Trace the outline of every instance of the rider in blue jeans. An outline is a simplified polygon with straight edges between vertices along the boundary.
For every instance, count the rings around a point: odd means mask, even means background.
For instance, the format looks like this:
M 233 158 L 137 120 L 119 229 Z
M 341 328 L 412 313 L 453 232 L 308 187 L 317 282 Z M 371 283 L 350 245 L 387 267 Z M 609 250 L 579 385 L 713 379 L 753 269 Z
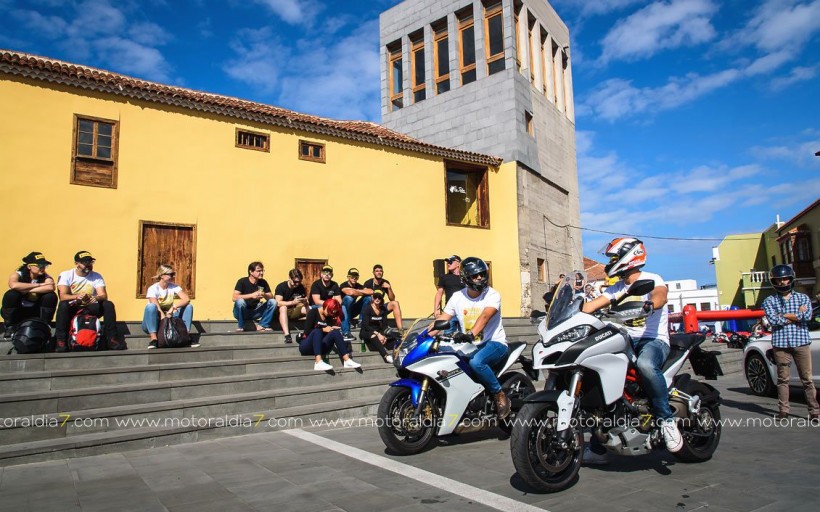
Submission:
M 463 331 L 456 334 L 452 339 L 458 343 L 476 343 L 476 350 L 470 354 L 470 365 L 484 386 L 494 398 L 499 419 L 504 418 L 510 414 L 511 405 L 491 367 L 506 356 L 508 350 L 505 331 L 502 324 L 501 311 L 501 298 L 499 293 L 489 286 L 488 265 L 479 258 L 471 257 L 463 260 L 460 267 L 460 276 L 465 288 L 453 294 L 437 320 L 449 320 L 456 316 Z
M 656 286 L 649 294 L 639 297 L 631 297 L 625 300 L 642 301 L 645 317 L 627 322 L 626 329 L 631 338 L 634 351 L 637 357 L 636 366 L 641 379 L 641 385 L 651 401 L 653 412 L 660 424 L 667 449 L 671 452 L 678 452 L 683 446 L 683 441 L 668 400 L 668 387 L 661 369 L 669 354 L 670 348 L 667 303 L 668 287 L 659 275 L 641 270 L 646 262 L 646 249 L 638 238 L 615 238 L 605 249 L 604 254 L 611 259 L 604 269 L 609 277 L 619 277 L 620 281 L 606 288 L 602 295 L 584 304 L 583 311 L 590 313 L 609 306 L 613 301 L 622 298 L 630 286 L 638 280 L 653 280 Z M 605 450 L 593 435 L 592 446 L 585 450 L 584 459 L 587 463 L 606 463 Z

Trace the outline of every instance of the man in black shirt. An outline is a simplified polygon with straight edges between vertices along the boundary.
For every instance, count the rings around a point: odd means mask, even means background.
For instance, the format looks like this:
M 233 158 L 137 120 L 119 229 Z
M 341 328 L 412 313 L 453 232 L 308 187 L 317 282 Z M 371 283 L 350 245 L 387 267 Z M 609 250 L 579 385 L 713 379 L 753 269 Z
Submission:
M 237 321 L 238 325 L 237 331 L 244 331 L 246 320 L 259 321 L 256 331 L 272 331 L 271 325 L 276 309 L 276 303 L 269 285 L 264 278 L 264 265 L 257 260 L 248 264 L 248 276 L 237 280 L 233 294 L 234 303 L 233 314 Z
M 358 283 L 359 273 L 358 269 L 354 268 L 350 268 L 348 272 L 347 280 L 340 285 L 342 296 L 342 307 L 343 315 L 341 328 L 343 339 L 350 342 L 354 341 L 355 339 L 350 332 L 351 321 L 361 313 L 366 295 L 364 288 L 365 287 Z M 368 291 L 372 294 L 372 289 Z
M 298 320 L 306 315 L 307 295 L 306 289 L 302 283 L 303 275 L 299 269 L 293 269 L 289 271 L 289 279 L 277 285 L 275 289 L 274 296 L 279 308 L 279 320 L 285 336 L 285 343 L 293 343 L 292 337 L 289 332 L 289 320 Z
M 325 265 L 322 269 L 319 279 L 313 283 L 310 290 L 311 300 L 311 309 L 319 308 L 325 300 L 332 298 L 341 304 L 342 298 L 342 293 L 337 283 L 332 280 L 333 272 L 333 266 Z
M 368 307 L 371 301 L 372 294 L 375 290 L 379 289 L 384 292 L 384 298 L 388 312 L 392 312 L 396 321 L 396 327 L 402 330 L 402 315 L 399 303 L 396 298 L 392 285 L 389 281 L 383 278 L 384 272 L 382 265 L 376 264 L 373 268 L 373 278 L 367 280 L 364 284 L 365 300 L 364 298 L 363 308 Z
M 437 285 L 437 292 L 435 298 L 433 316 L 437 317 L 443 312 L 442 301 L 442 295 L 445 299 L 444 304 L 448 302 L 453 294 L 464 287 L 460 277 L 460 270 L 461 258 L 454 254 L 444 259 L 447 266 L 447 273 L 439 278 Z M 446 333 L 455 332 L 458 328 L 458 321 L 456 317 L 452 317 L 450 327 Z

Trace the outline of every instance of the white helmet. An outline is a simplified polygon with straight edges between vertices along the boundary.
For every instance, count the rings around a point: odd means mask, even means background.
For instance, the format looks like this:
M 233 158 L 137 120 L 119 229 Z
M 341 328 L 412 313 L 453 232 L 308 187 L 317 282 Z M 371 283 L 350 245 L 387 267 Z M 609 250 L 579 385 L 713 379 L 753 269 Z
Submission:
M 646 251 L 642 241 L 635 238 L 627 237 L 613 239 L 601 252 L 610 258 L 608 264 L 604 267 L 608 277 L 614 277 L 622 275 L 628 270 L 640 268 L 644 266 L 646 262 Z

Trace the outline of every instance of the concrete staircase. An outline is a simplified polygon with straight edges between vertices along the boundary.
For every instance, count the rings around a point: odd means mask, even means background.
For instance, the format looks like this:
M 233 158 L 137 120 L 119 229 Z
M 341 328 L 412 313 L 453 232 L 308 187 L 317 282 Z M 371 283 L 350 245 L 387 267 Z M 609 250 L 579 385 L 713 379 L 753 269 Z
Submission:
M 282 333 L 235 333 L 233 322 L 200 322 L 195 325 L 202 346 L 196 348 L 147 350 L 148 338 L 139 331 L 139 324 L 126 323 L 120 326 L 129 344 L 129 351 L 85 353 L 6 355 L 10 343 L 0 344 L 0 466 L 162 446 L 279 429 L 311 426 L 311 422 L 325 422 L 373 417 L 388 383 L 396 379 L 396 371 L 376 353 L 362 352 L 360 344 L 354 341 L 354 358 L 363 365 L 361 370 L 342 369 L 338 358 L 331 353 L 330 362 L 338 369 L 329 373 L 313 371 L 313 358 L 300 356 L 295 344 L 285 344 Z M 503 321 L 510 341 L 534 342 L 538 335 L 528 319 L 507 318 Z M 724 373 L 739 371 L 742 352 L 707 342 L 707 348 L 721 350 Z

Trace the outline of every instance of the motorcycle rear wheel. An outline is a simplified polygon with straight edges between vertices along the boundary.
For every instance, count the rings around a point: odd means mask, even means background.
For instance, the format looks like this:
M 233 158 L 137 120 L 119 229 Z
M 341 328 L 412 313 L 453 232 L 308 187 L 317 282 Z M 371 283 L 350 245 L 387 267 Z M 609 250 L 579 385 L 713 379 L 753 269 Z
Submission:
M 702 404 L 698 415 L 681 422 L 679 426 L 683 439 L 683 448 L 677 452 L 673 453 L 674 457 L 682 462 L 695 463 L 708 461 L 717 449 L 721 435 L 721 415 L 718 403 L 712 404 Z M 709 393 L 709 389 L 701 383 L 695 383 L 690 394 L 703 396 Z
M 422 413 L 418 419 L 413 419 L 415 408 L 412 403 L 410 389 L 403 387 L 390 387 L 383 396 L 379 406 L 378 413 L 379 424 L 378 428 L 380 436 L 387 448 L 400 455 L 410 455 L 418 453 L 428 446 L 434 436 L 435 426 L 435 416 L 429 400 L 425 399 L 425 404 L 422 409 Z
M 525 404 L 519 412 L 511 436 L 511 452 L 514 465 L 518 473 L 527 484 L 538 491 L 551 493 L 561 491 L 572 485 L 579 471 L 582 460 L 583 439 L 579 430 L 574 426 L 568 427 L 569 432 L 566 438 L 567 448 L 561 448 L 556 431 L 558 407 L 554 402 Z

